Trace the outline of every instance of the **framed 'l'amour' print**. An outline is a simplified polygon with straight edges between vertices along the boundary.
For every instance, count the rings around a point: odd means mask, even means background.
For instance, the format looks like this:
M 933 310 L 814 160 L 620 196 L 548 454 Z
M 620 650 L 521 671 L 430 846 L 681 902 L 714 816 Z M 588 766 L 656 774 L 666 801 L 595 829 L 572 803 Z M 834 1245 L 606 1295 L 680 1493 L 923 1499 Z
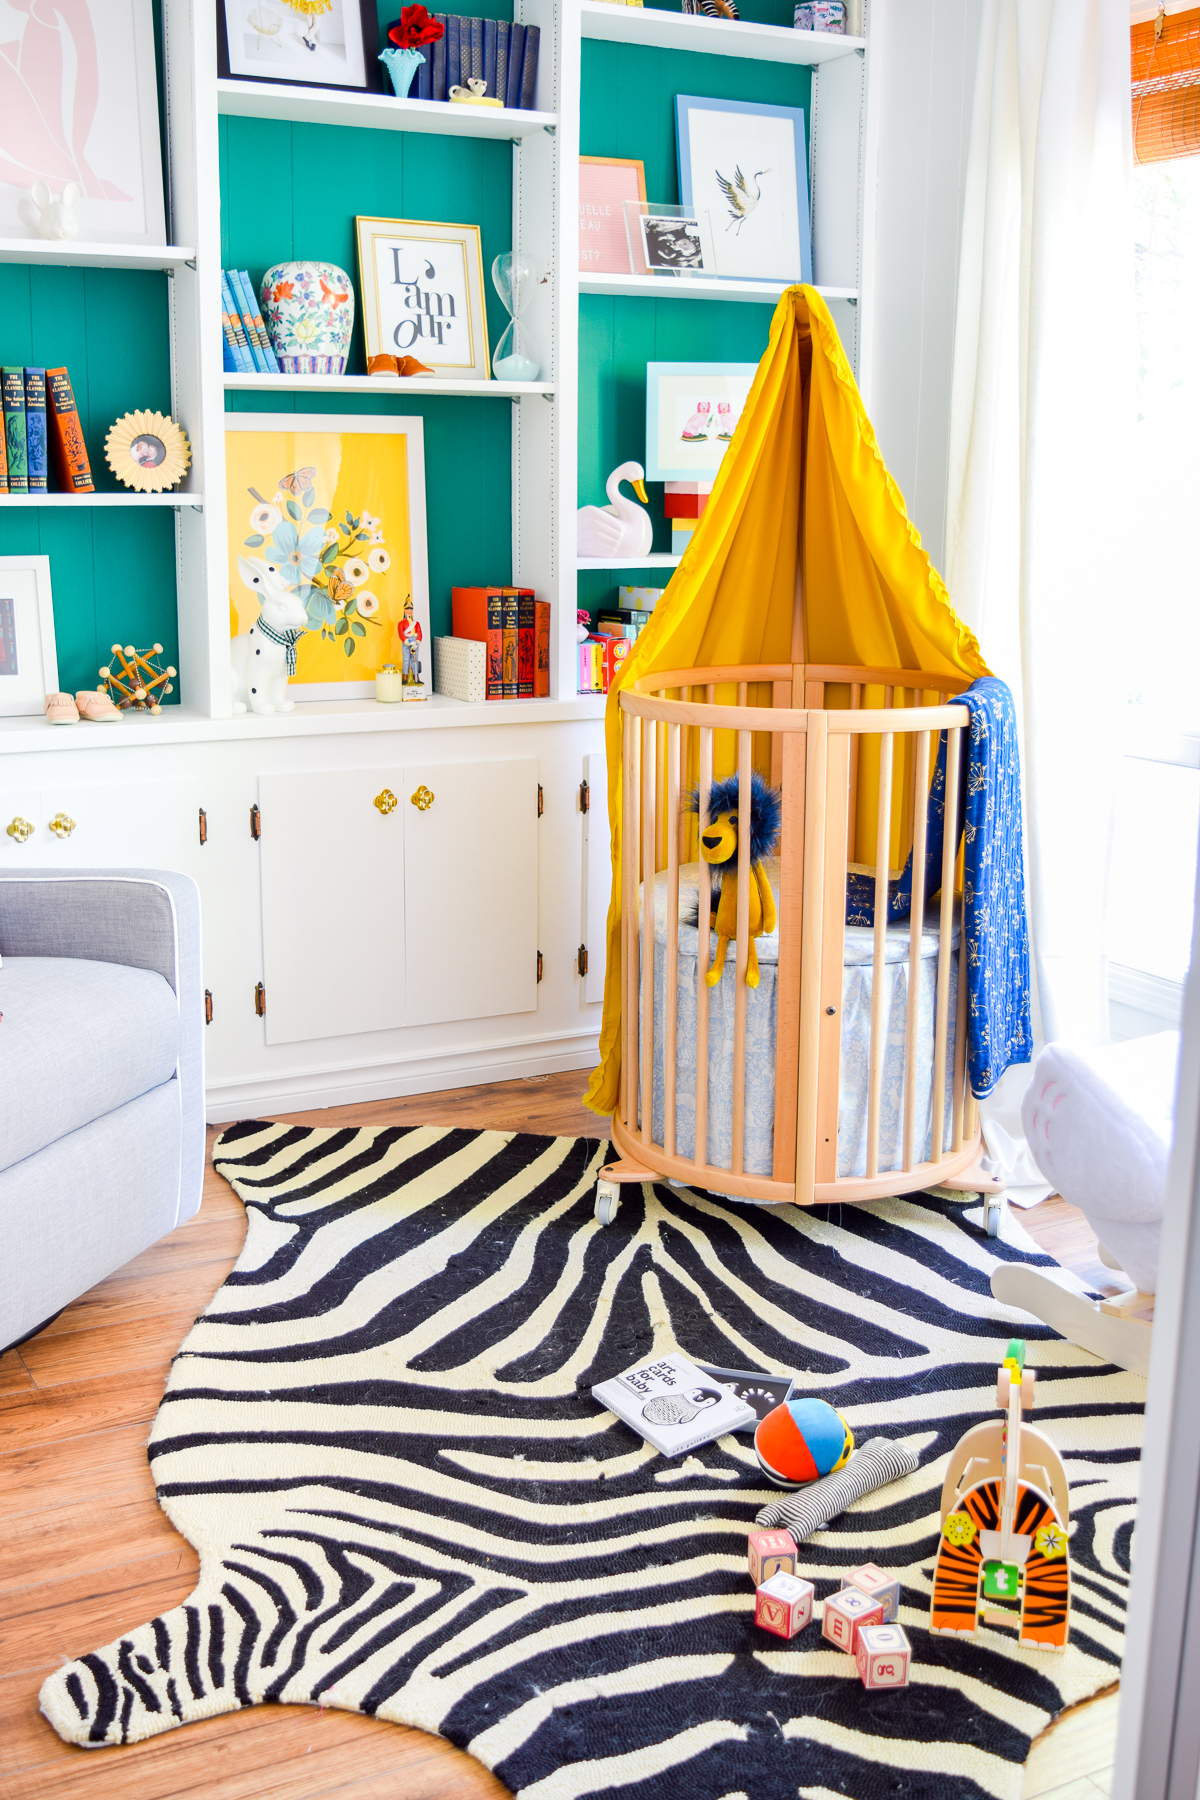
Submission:
M 360 217 L 356 219 L 362 316 L 367 359 L 380 354 L 415 357 L 442 376 L 484 381 L 490 378 L 480 230 L 476 225 Z

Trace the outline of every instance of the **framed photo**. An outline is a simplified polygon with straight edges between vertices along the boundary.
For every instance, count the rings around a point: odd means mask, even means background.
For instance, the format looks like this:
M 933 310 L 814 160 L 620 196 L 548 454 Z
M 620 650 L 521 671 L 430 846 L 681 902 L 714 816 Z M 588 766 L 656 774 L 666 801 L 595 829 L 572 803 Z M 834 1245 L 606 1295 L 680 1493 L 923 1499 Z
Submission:
M 0 716 L 41 716 L 47 694 L 59 690 L 52 601 L 49 556 L 40 555 L 0 556 Z
M 440 374 L 463 379 L 490 380 L 480 229 L 476 226 L 412 220 L 357 217 L 356 221 L 362 314 L 367 359 L 379 354 L 413 355 Z
M 670 481 L 711 481 L 734 434 L 758 366 L 753 363 L 651 363 L 647 365 L 646 479 Z
M 218 72 L 222 77 L 281 84 L 328 87 L 359 91 L 384 92 L 383 72 L 378 59 L 378 19 L 374 0 L 319 0 L 313 4 L 298 0 L 217 0 Z
M 812 280 L 811 237 L 804 115 L 799 108 L 680 95 L 675 97 L 680 196 L 685 206 L 708 214 L 718 277 L 793 282 Z
M 431 683 L 427 548 L 422 419 L 394 416 L 244 413 L 226 415 L 227 541 L 232 636 L 246 632 L 259 616 L 259 598 L 245 579 L 239 560 L 261 559 L 285 570 L 285 579 L 306 607 L 309 625 L 296 644 L 296 668 L 288 683 L 305 700 L 375 698 L 374 675 L 387 664 L 402 666 L 406 684 Z
M 579 268 L 581 272 L 629 274 L 630 263 L 623 211 L 625 201 L 646 202 L 644 163 L 640 160 L 581 156 L 579 160 Z
M 713 251 L 706 218 L 698 218 L 690 209 L 632 201 L 625 203 L 626 228 L 631 266 L 633 273 L 682 278 L 715 274 Z
M 80 241 L 165 244 L 166 233 L 152 0 L 74 0 L 70 6 L 2 5 L 4 96 L 0 109 L 0 237 L 37 237 L 39 212 L 29 190 L 44 183 L 50 201 L 59 201 L 72 183 L 80 196 L 73 213 Z

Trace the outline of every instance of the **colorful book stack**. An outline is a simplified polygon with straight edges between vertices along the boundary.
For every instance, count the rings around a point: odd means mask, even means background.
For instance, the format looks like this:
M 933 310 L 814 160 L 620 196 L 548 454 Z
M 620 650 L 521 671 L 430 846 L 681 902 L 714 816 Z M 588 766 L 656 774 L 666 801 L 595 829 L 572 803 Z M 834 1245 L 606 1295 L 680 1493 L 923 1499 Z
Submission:
M 603 634 L 599 631 L 579 644 L 579 671 L 578 690 L 580 694 L 607 693 L 618 669 L 632 648 L 632 638 Z
M 507 108 L 530 110 L 534 105 L 540 36 L 540 28 L 500 20 L 462 17 L 438 12 L 431 15 L 444 29 L 443 37 L 434 44 L 424 46 L 413 92 L 418 99 L 447 101 L 450 89 L 477 77 L 486 81 L 485 97 L 500 100 Z
M 703 512 L 712 489 L 712 483 L 680 482 L 666 482 L 664 500 L 666 517 L 670 520 L 672 529 L 672 555 L 682 556 L 690 543 L 692 534 Z
M 652 617 L 650 612 L 638 609 L 621 608 L 599 612 L 594 636 L 624 639 L 631 643 L 635 641 Z
M 222 311 L 224 370 L 228 372 L 280 374 L 280 369 L 267 332 L 248 271 L 222 271 Z
M 92 493 L 95 489 L 72 387 L 65 367 L 48 370 L 40 367 L 4 366 L 0 369 L 0 397 L 3 409 L 3 432 L 0 436 L 0 494 L 32 495 L 49 493 L 53 474 L 55 492 Z
M 486 699 L 550 696 L 550 605 L 536 600 L 534 590 L 509 586 L 452 588 L 453 637 L 485 642 L 487 649 Z

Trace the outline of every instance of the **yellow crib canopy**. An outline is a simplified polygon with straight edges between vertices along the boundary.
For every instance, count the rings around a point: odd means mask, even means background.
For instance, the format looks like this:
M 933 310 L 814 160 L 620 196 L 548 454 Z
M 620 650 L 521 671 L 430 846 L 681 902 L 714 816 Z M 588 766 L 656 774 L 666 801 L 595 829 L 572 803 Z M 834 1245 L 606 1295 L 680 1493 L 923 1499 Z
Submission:
M 657 671 L 793 661 L 929 671 L 969 679 L 989 673 L 973 633 L 958 619 L 883 461 L 829 310 L 814 287 L 790 287 L 778 302 L 765 352 L 708 504 L 683 559 L 610 690 L 605 720 L 613 869 L 599 1066 L 591 1078 L 585 1103 L 604 1116 L 616 1106 L 620 1065 L 621 728 L 619 690 Z

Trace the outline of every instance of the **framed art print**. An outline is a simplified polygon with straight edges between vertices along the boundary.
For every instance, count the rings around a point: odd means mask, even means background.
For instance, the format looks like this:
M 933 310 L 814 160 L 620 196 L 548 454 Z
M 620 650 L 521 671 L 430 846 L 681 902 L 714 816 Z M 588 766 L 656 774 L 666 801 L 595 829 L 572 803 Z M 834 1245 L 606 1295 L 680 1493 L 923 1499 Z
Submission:
M 441 375 L 482 381 L 490 378 L 480 230 L 477 226 L 412 220 L 357 217 L 356 222 L 362 316 L 367 360 L 378 354 L 413 355 Z
M 0 108 L 0 237 L 37 238 L 39 213 L 29 191 L 41 183 L 55 202 L 73 185 L 80 196 L 73 215 L 81 242 L 166 243 L 153 0 L 74 0 L 68 5 L 12 5 L 0 0 L 3 81 Z
M 641 160 L 581 156 L 579 160 L 579 267 L 581 272 L 629 274 L 630 262 L 622 205 L 627 201 L 646 203 L 644 164 Z
M 217 0 L 218 72 L 224 78 L 379 92 L 383 90 L 382 72 L 378 59 L 378 17 L 373 0 L 274 0 Z
M 404 662 L 405 679 L 431 681 L 427 549 L 422 419 L 396 416 L 261 414 L 226 414 L 227 543 L 231 636 L 247 632 L 261 610 L 258 595 L 247 583 L 241 562 L 259 559 L 280 568 L 308 614 L 308 628 L 295 645 L 296 668 L 288 683 L 297 700 L 374 698 L 377 670 Z
M 679 95 L 675 97 L 680 198 L 684 206 L 708 213 L 718 276 L 725 278 L 795 282 L 812 280 L 811 239 L 804 114 L 800 108 Z
M 49 558 L 43 555 L 0 555 L 0 716 L 42 716 L 46 694 L 58 691 L 58 679 Z
M 734 434 L 758 366 L 754 363 L 651 363 L 647 365 L 646 479 L 669 481 L 712 481 Z

